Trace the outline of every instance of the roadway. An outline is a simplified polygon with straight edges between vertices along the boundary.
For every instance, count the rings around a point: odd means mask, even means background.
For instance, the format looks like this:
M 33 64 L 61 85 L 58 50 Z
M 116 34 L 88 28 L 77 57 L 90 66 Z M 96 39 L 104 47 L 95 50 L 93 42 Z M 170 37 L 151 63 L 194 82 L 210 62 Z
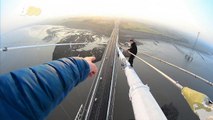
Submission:
M 115 79 L 116 74 L 113 73 L 115 73 L 116 49 L 116 45 L 118 38 L 118 33 L 119 29 L 118 26 L 118 22 L 115 22 L 115 26 L 113 30 L 109 41 L 102 59 L 102 62 L 100 67 L 99 72 L 96 77 L 96 79 L 93 84 L 90 92 L 84 107 L 82 118 L 87 120 L 97 120 L 110 119 L 112 118 L 113 110 L 114 97 Z

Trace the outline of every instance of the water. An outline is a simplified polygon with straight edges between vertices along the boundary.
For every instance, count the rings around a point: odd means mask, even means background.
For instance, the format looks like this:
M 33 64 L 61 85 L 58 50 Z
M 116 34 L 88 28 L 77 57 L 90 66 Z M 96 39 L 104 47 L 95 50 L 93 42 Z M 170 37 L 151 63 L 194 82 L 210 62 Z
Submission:
M 186 86 L 201 92 L 207 95 L 213 100 L 213 93 L 212 95 L 213 88 L 191 76 L 176 69 L 140 54 L 140 52 L 144 51 L 150 54 L 172 63 L 199 75 L 212 82 L 213 74 L 213 56 L 210 54 L 206 54 L 199 51 L 192 52 L 193 60 L 189 62 L 185 57 L 186 54 L 191 54 L 191 49 L 172 43 L 160 41 L 156 42 L 157 37 L 154 40 L 150 39 L 137 39 L 138 47 L 138 56 L 143 58 L 167 74 L 174 79 L 179 81 L 184 86 Z M 84 37 L 80 42 L 88 41 L 94 44 L 90 46 L 78 46 L 70 48 L 69 46 L 65 47 L 57 47 L 53 46 L 36 48 L 30 48 L 14 50 L 10 50 L 5 52 L 0 52 L 0 73 L 2 74 L 12 70 L 41 64 L 61 57 L 74 56 L 82 56 L 95 55 L 100 61 L 106 45 L 99 44 L 103 37 L 97 35 L 96 39 L 91 39 L 91 36 Z M 170 120 L 197 120 L 198 118 L 191 110 L 178 89 L 164 78 L 152 69 L 137 59 L 135 59 L 134 64 L 135 71 L 136 71 L 144 84 L 148 84 L 153 95 L 159 104 L 170 116 Z M 70 116 L 73 120 L 80 106 L 80 105 L 84 103 L 86 99 L 93 81 L 93 78 L 89 78 L 74 88 L 61 104 L 62 107 L 59 106 L 48 116 L 47 120 L 57 120 L 59 119 L 68 120 Z M 114 115 L 114 120 L 123 120 L 134 119 L 131 103 L 129 100 L 128 94 L 129 88 L 123 71 L 120 66 L 120 62 L 117 60 L 117 75 L 118 73 L 117 82 Z M 56 31 L 60 28 L 60 33 L 60 34 L 56 32 L 55 35 L 42 34 L 42 38 L 47 38 L 47 36 L 52 36 L 55 41 L 40 41 L 36 38 L 36 44 L 47 43 L 52 42 L 57 43 L 62 40 L 70 42 L 72 41 L 71 37 L 65 28 L 61 27 L 57 28 L 52 29 Z M 25 43 L 23 39 L 21 44 L 17 42 L 17 45 L 27 45 L 32 43 L 28 41 Z M 62 37 L 56 37 L 57 35 L 61 36 L 62 33 L 66 35 L 66 39 Z M 18 38 L 22 39 L 25 38 L 31 39 L 25 35 Z M 68 116 L 63 112 L 62 108 L 70 115 Z M 106 37 L 103 43 L 104 43 L 108 40 Z M 47 27 L 40 27 L 42 28 L 46 30 Z M 100 62 L 95 63 L 99 66 Z M 16 46 L 14 43 L 10 46 Z M 8 42 L 4 44 L 10 45 Z M 53 27 L 48 26 L 49 29 Z M 38 33 L 34 31 L 33 34 Z M 65 30 L 63 33 L 61 30 Z M 72 36 L 74 38 L 77 36 Z
M 144 59 L 153 65 L 161 70 L 184 86 L 186 86 L 203 93 L 210 97 L 210 99 L 213 99 L 212 90 L 213 92 L 213 87 L 206 84 L 189 75 L 169 66 L 164 64 L 160 62 L 147 57 L 141 54 L 140 51 L 145 51 L 150 54 L 172 63 L 199 75 L 203 77 L 212 82 L 213 74 L 212 76 L 213 71 L 212 67 L 213 63 L 213 56 L 206 56 L 204 61 L 202 57 L 196 53 L 193 56 L 194 60 L 190 62 L 185 59 L 185 55 L 176 49 L 172 44 L 160 41 L 157 46 L 153 42 L 153 40 L 138 40 L 139 42 L 143 41 L 143 45 L 138 46 L 139 51 L 138 56 Z M 144 84 L 148 84 L 154 97 L 162 108 L 167 111 L 170 116 L 170 120 L 197 120 L 199 119 L 191 110 L 189 106 L 181 94 L 181 91 L 158 73 L 136 58 L 134 62 L 134 68 L 138 75 L 141 79 Z M 120 67 L 118 70 L 118 78 L 116 94 L 115 108 L 115 112 L 114 117 L 116 120 L 123 119 L 134 119 L 133 112 L 128 109 L 132 109 L 128 96 L 128 91 L 129 87 L 127 85 L 126 78 L 122 76 L 124 76 L 123 69 L 122 71 Z M 191 50 L 186 48 L 182 50 L 186 53 Z M 176 45 L 180 48 L 181 46 Z M 123 92 L 127 92 L 126 94 Z
M 55 46 L 48 46 L 50 47 L 32 48 L 21 49 L 13 50 L 9 50 L 5 52 L 0 52 L 0 69 L 0 73 L 5 73 L 10 71 L 13 70 L 19 69 L 24 67 L 28 67 L 36 65 L 47 62 L 52 60 L 52 54 L 54 50 Z
M 81 57 L 90 56 L 94 56 L 98 59 L 96 59 L 95 64 L 99 67 L 104 50 L 105 50 L 106 44 L 109 38 L 95 33 L 89 30 L 77 29 L 73 29 L 60 26 L 42 25 L 35 25 L 35 26 L 24 28 L 8 34 L 3 37 L 4 38 L 1 44 L 2 47 L 13 47 L 17 46 L 38 45 L 42 44 L 73 43 L 77 43 L 77 42 L 81 43 L 88 42 L 88 44 L 84 45 L 75 45 L 71 46 L 67 45 L 63 46 L 55 46 L 39 47 L 19 49 L 4 51 L 0 51 L 0 74 L 4 74 L 13 70 L 16 70 L 21 68 L 30 67 L 51 61 L 57 59 L 65 57 L 74 57 L 78 56 Z M 70 118 L 74 119 L 76 115 L 81 104 L 85 103 L 88 94 L 92 83 L 94 78 L 89 78 L 81 83 L 72 90 L 64 100 L 46 119 L 56 120 L 61 119 L 65 120 Z M 62 110 L 64 109 L 69 115 L 68 115 Z
M 191 76 L 176 69 L 152 59 L 145 56 L 140 53 L 140 51 L 146 51 L 150 54 L 163 59 L 167 61 L 175 64 L 181 67 L 197 74 L 211 81 L 213 76 L 211 73 L 213 69 L 211 68 L 212 62 L 212 56 L 206 56 L 204 61 L 202 57 L 196 53 L 194 55 L 194 59 L 190 62 L 185 59 L 185 54 L 177 50 L 178 45 L 175 47 L 173 44 L 168 43 L 160 41 L 157 45 L 153 44 L 153 40 L 142 40 L 144 45 L 138 45 L 139 51 L 138 56 L 143 58 L 167 74 L 174 79 L 179 81 L 183 86 L 186 86 L 201 92 L 207 95 L 213 100 L 213 95 L 211 92 L 213 88 Z M 181 94 L 180 90 L 159 74 L 149 67 L 137 59 L 135 59 L 134 64 L 135 71 L 136 71 L 144 84 L 148 84 L 153 95 L 162 109 L 164 109 L 165 113 L 169 115 L 169 120 L 198 120 L 199 118 L 194 114 L 185 100 Z M 131 103 L 128 95 L 129 89 L 124 72 L 121 68 L 120 61 L 117 61 L 117 75 L 118 73 L 117 82 L 116 93 L 114 113 L 114 120 L 129 120 L 134 119 L 134 115 L 132 109 Z M 67 97 L 62 104 L 71 117 L 74 118 L 81 104 L 85 102 L 88 92 L 92 83 L 92 80 L 86 80 L 74 89 Z M 68 118 L 59 106 L 48 118 L 50 120 L 64 119 L 68 119 Z M 187 53 L 190 50 L 184 47 L 183 51 Z
M 44 63 L 53 60 L 65 57 L 76 56 L 84 57 L 87 56 L 94 56 L 98 59 L 95 61 L 100 61 L 105 47 L 109 37 L 103 35 L 99 35 L 95 33 L 90 30 L 79 29 L 69 28 L 64 26 L 48 25 L 33 25 L 27 27 L 16 30 L 2 36 L 2 42 L 0 45 L 2 47 L 14 47 L 21 46 L 38 45 L 68 43 L 83 43 L 87 42 L 89 44 L 83 45 L 75 45 L 55 46 L 41 47 L 27 48 L 21 49 L 9 50 L 5 52 L 0 51 L 0 74 L 5 73 L 13 70 L 36 65 Z

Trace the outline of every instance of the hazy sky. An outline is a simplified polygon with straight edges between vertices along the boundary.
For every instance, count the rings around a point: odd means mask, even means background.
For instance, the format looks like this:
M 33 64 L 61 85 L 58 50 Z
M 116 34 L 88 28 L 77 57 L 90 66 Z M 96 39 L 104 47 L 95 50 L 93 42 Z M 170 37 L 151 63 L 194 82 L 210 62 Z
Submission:
M 17 27 L 48 18 L 55 17 L 70 15 L 82 16 L 83 15 L 97 15 L 108 16 L 125 17 L 136 18 L 154 21 L 163 24 L 176 27 L 176 28 L 192 33 L 196 37 L 197 31 L 201 32 L 201 37 L 213 43 L 213 0 L 1 0 L 1 34 Z M 41 10 L 41 14 L 38 16 L 31 16 L 27 15 L 27 11 L 30 6 L 36 7 Z

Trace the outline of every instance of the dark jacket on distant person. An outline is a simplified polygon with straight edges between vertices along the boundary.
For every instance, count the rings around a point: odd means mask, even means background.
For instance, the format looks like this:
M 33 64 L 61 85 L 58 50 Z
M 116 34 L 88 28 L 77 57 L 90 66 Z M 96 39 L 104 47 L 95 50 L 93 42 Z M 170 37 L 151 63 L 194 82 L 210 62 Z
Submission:
M 82 59 L 72 58 L 65 58 L 57 60 L 48 63 L 33 67 L 17 70 L 6 74 L 0 75 L 0 119 L 5 120 L 41 120 L 45 118 L 48 114 L 51 111 L 60 103 L 69 92 L 74 87 L 80 82 L 84 80 L 88 75 L 90 71 L 89 65 L 86 61 Z
M 137 53 L 137 47 L 135 42 L 134 41 L 131 45 L 130 49 L 128 49 L 130 52 L 136 55 Z

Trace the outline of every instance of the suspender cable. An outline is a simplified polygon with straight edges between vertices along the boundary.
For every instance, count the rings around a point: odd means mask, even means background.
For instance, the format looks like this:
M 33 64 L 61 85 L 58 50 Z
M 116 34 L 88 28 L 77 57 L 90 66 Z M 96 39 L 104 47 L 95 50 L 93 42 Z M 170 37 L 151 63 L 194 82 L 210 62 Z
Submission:
M 161 71 L 152 65 L 141 58 L 130 52 L 129 53 L 137 58 L 155 70 L 163 76 L 177 87 L 181 90 L 182 94 L 192 110 L 198 117 L 202 120 L 212 119 L 213 117 L 213 103 L 208 96 L 202 93 L 187 87 L 185 87 L 180 84 L 176 81 Z
M 134 54 L 130 52 L 129 53 L 137 58 L 146 64 L 150 67 L 152 68 L 163 76 L 171 82 L 177 87 L 180 89 L 181 89 L 184 87 L 177 82 L 179 81 L 176 81 L 161 71 L 149 63 L 139 57 Z
M 180 67 L 166 61 L 156 57 L 143 52 L 141 53 L 149 57 L 159 61 L 173 67 L 178 69 L 190 75 L 192 75 L 192 76 L 201 80 L 207 84 L 213 86 L 213 83 L 200 76 L 193 73 Z
M 71 45 L 69 46 L 74 45 L 82 45 L 80 44 L 84 45 L 82 44 L 88 44 L 88 42 L 83 42 L 85 43 L 68 43 L 54 44 L 47 44 L 33 45 L 24 46 L 10 47 L 6 47 L 0 48 L 0 51 L 14 50 L 18 49 L 31 48 L 41 47 L 56 46 L 60 46 Z
M 118 47 L 118 45 L 117 44 L 117 49 L 119 56 L 120 61 L 121 60 L 123 67 L 124 65 L 125 76 L 126 74 L 128 84 L 130 88 L 129 91 L 129 97 L 131 101 L 135 118 L 137 120 L 165 120 L 167 119 L 163 113 L 160 107 L 151 93 L 148 86 L 143 84 L 142 82 L 135 71 L 134 70 L 126 59 Z

